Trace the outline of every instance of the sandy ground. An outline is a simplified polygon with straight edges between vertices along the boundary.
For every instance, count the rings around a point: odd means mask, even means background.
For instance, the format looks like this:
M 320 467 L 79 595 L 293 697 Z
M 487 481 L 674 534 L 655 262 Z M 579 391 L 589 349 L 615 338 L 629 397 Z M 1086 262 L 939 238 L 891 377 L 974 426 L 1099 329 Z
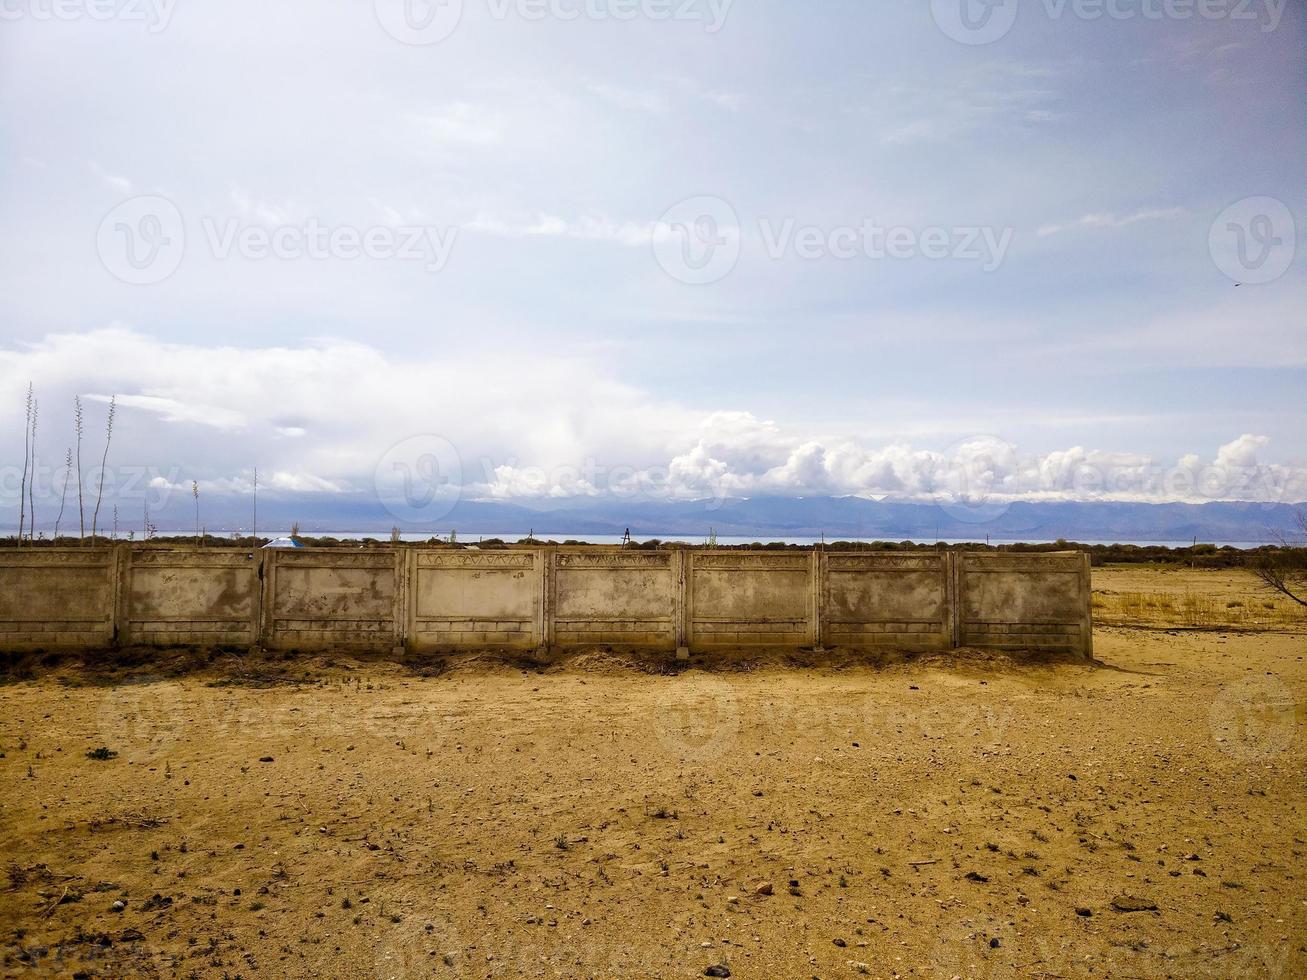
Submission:
M 62 669 L 0 687 L 0 976 L 693 977 L 722 966 L 734 977 L 1299 977 L 1307 974 L 1307 631 L 1219 632 L 1102 627 L 1095 665 L 1043 663 L 977 654 L 848 667 L 760 662 L 660 676 L 595 653 L 543 671 L 472 657 L 439 673 L 344 659 L 272 664 L 221 658 L 207 670 L 176 674 L 169 658 L 116 670 Z M 117 756 L 87 758 L 102 745 Z

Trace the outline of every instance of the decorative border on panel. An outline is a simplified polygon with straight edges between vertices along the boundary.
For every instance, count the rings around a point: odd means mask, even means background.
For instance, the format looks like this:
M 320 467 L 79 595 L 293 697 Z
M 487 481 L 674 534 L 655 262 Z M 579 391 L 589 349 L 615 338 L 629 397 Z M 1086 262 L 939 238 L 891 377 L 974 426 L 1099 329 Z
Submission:
M 945 564 L 940 556 L 872 555 L 835 554 L 826 556 L 827 566 L 831 573 L 845 573 L 866 571 L 877 572 L 924 572 L 941 573 Z
M 1052 555 L 1048 556 L 988 556 L 981 558 L 974 556 L 962 556 L 960 561 L 961 570 L 966 574 L 977 573 L 1056 573 L 1079 574 L 1082 569 L 1082 561 L 1079 556 Z
M 653 554 L 560 554 L 556 556 L 557 568 L 573 570 L 608 569 L 629 569 L 633 570 L 648 569 L 661 571 L 671 569 L 671 553 Z
M 774 570 L 809 571 L 811 567 L 811 556 L 806 553 L 798 556 L 788 555 L 775 555 L 753 552 L 749 553 L 692 554 L 692 565 L 695 570 L 755 570 L 759 571 Z
M 24 548 L 0 550 L 0 568 L 49 567 L 69 565 L 77 567 L 110 567 L 114 562 L 114 552 L 105 549 L 65 550 Z
M 529 570 L 535 567 L 535 554 L 493 554 L 489 553 L 473 554 L 466 553 L 448 554 L 417 553 L 417 565 L 420 570 L 425 568 L 454 570 L 499 569 L 516 569 Z
M 259 563 L 258 557 L 248 557 L 244 554 L 231 554 L 215 552 L 211 554 L 166 552 L 142 552 L 130 554 L 130 558 L 132 567 L 148 568 L 248 568 L 252 571 L 257 570 Z

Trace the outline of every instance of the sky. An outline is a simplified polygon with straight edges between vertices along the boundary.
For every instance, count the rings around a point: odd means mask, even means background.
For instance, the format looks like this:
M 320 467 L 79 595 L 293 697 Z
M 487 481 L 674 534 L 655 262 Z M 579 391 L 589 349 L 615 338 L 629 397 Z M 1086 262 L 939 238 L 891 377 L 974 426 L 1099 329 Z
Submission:
M 117 397 L 109 491 L 244 496 L 258 478 L 271 495 L 373 494 L 412 502 L 414 486 L 475 499 L 532 500 L 639 493 L 664 497 L 850 495 L 930 500 L 942 487 L 1014 499 L 1307 500 L 1307 273 L 1298 239 L 1307 219 L 1307 12 L 1293 0 L 823 0 L 448 0 L 224 1 L 1 0 L 0 26 L 0 524 L 15 524 L 28 383 L 37 393 L 37 500 L 46 519 L 73 436 L 72 398 L 85 402 L 84 465 L 98 464 L 109 397 Z

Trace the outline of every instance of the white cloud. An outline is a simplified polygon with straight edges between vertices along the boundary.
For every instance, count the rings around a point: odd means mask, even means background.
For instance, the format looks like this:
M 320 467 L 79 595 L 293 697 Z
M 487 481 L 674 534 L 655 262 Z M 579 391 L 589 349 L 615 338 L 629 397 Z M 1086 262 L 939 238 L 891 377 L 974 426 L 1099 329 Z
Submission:
M 419 130 L 441 144 L 489 145 L 500 141 L 503 133 L 503 122 L 496 112 L 464 102 L 456 102 L 416 117 L 415 122 Z
M 230 409 L 193 402 L 184 402 L 175 398 L 144 394 L 117 396 L 116 401 L 121 408 L 128 409 L 134 408 L 156 413 L 166 422 L 189 422 L 225 431 L 234 431 L 244 427 L 247 420 L 243 413 Z M 111 395 L 90 393 L 85 396 L 88 401 L 109 403 Z
M 134 184 L 127 178 L 110 174 L 103 169 L 98 163 L 91 161 L 90 166 L 93 173 L 97 176 L 108 186 L 119 193 L 125 195 L 132 194 Z
M 830 440 L 786 433 L 777 424 L 740 412 L 718 412 L 704 419 L 686 445 L 667 462 L 615 482 L 600 470 L 601 486 L 577 481 L 574 468 L 560 467 L 566 478 L 552 481 L 544 468 L 501 467 L 477 491 L 494 498 L 536 498 L 641 493 L 661 498 L 686 500 L 760 496 L 855 496 L 920 501 L 938 500 L 940 495 L 1005 502 L 1081 500 L 1144 502 L 1234 500 L 1297 500 L 1307 496 L 1307 469 L 1260 463 L 1255 453 L 1270 442 L 1261 436 L 1243 436 L 1220 448 L 1210 464 L 1189 453 L 1173 464 L 1141 454 L 1072 448 L 1040 455 L 1028 454 L 995 436 L 975 436 L 940 452 L 897 443 L 872 448 L 851 440 Z
M 228 200 L 242 218 L 269 226 L 279 226 L 291 223 L 295 209 L 293 205 L 288 202 L 279 205 L 256 199 L 245 189 L 233 186 L 228 193 Z
M 666 98 L 660 93 L 652 91 L 631 89 L 603 83 L 597 83 L 589 85 L 589 90 L 598 97 L 624 110 L 651 113 L 666 113 L 669 108 Z
M 618 222 L 603 216 L 586 216 L 576 219 L 566 219 L 553 215 L 541 213 L 529 219 L 507 220 L 481 213 L 466 226 L 468 230 L 505 238 L 527 238 L 534 237 L 565 238 L 584 241 L 609 242 L 628 247 L 642 247 L 651 244 L 655 234 L 654 223 Z
M 1038 228 L 1039 237 L 1047 237 L 1058 234 L 1071 228 L 1122 228 L 1146 221 L 1163 221 L 1176 220 L 1185 216 L 1188 212 L 1183 208 L 1147 208 L 1123 215 L 1103 212 L 1087 214 L 1069 224 L 1049 224 Z
M 392 358 L 369 346 L 339 341 L 254 349 L 162 343 L 122 327 L 75 335 L 53 335 L 27 349 L 0 349 L 0 403 L 19 405 L 30 377 L 42 402 L 41 457 L 61 461 L 72 423 L 59 409 L 80 392 L 88 404 L 88 451 L 98 452 L 105 399 L 116 392 L 119 411 L 110 463 L 160 472 L 164 484 L 186 487 L 197 478 L 206 494 L 248 494 L 252 468 L 260 467 L 260 486 L 270 495 L 368 493 L 387 450 L 413 437 L 431 435 L 450 442 L 461 457 L 466 496 L 487 499 L 634 496 L 681 499 L 739 496 L 859 496 L 931 501 L 940 491 L 1001 500 L 1295 500 L 1307 498 L 1307 470 L 1261 461 L 1270 439 L 1247 433 L 1219 447 L 1210 462 L 1192 451 L 1171 462 L 1133 453 L 1073 447 L 1035 456 L 994 436 L 974 436 L 944 450 L 895 441 L 879 445 L 787 426 L 737 410 L 702 413 L 623 384 L 603 363 L 579 358 L 502 359 L 491 378 L 438 356 Z M 11 415 L 0 419 L 0 442 L 13 459 L 22 445 L 21 424 Z
M 1257 453 L 1271 442 L 1268 437 L 1245 434 L 1237 439 L 1221 447 L 1218 451 L 1215 465 L 1230 468 L 1255 468 L 1258 464 Z
M 722 109 L 733 112 L 737 112 L 743 109 L 745 102 L 745 98 L 742 94 L 731 92 L 711 92 L 704 95 L 705 100 Z

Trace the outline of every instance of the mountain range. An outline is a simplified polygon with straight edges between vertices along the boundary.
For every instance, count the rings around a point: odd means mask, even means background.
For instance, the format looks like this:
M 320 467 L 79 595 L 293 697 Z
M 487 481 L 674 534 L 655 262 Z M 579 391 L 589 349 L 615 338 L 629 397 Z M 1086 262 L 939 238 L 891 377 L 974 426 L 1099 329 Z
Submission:
M 297 521 L 303 533 L 387 533 L 396 525 L 405 533 L 502 535 L 513 540 L 534 531 L 537 537 L 631 534 L 640 539 L 654 537 L 699 540 L 714 532 L 721 537 L 861 539 L 898 540 L 1015 540 L 1273 542 L 1275 533 L 1296 527 L 1296 505 L 1252 502 L 1164 503 L 1098 502 L 1022 502 L 978 512 L 926 503 L 843 497 L 765 497 L 692 502 L 597 500 L 587 498 L 541 502 L 460 501 L 452 510 L 419 526 L 396 521 L 374 498 L 308 495 L 299 498 L 259 500 L 260 532 L 284 531 Z M 204 506 L 204 523 L 209 529 L 249 528 L 249 509 L 225 500 Z M 151 516 L 160 531 L 189 531 L 195 523 L 188 506 L 177 504 Z

